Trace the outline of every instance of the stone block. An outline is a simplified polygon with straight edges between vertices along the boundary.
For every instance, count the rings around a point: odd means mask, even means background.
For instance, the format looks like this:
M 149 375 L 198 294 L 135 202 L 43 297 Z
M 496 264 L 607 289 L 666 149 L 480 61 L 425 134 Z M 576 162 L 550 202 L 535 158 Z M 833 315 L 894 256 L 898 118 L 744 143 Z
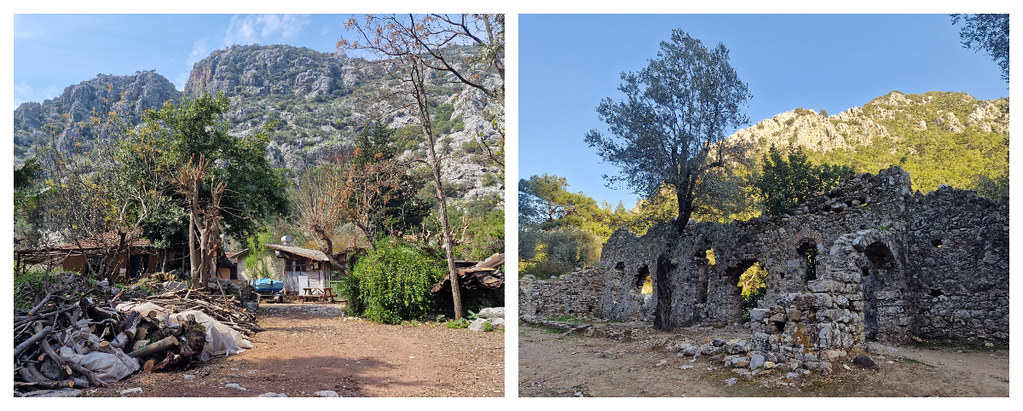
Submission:
M 765 364 L 766 360 L 764 356 L 760 354 L 756 354 L 751 357 L 749 364 L 750 370 L 755 370 L 760 368 Z
M 765 318 L 767 313 L 767 309 L 755 308 L 750 310 L 750 318 L 751 322 L 760 322 Z

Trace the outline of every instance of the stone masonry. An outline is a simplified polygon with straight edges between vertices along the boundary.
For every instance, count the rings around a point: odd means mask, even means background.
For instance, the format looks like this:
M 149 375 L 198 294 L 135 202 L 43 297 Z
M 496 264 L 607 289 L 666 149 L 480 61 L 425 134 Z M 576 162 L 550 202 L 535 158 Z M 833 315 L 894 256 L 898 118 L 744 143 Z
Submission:
M 914 338 L 955 342 L 1009 344 L 1008 198 L 994 202 L 973 192 L 943 187 L 925 195 L 911 192 L 910 175 L 897 166 L 874 175 L 861 174 L 835 189 L 806 201 L 793 215 L 727 223 L 690 223 L 680 237 L 669 223 L 657 226 L 641 238 L 619 228 L 604 246 L 600 268 L 573 276 L 603 276 L 602 280 L 568 288 L 587 295 L 584 304 L 569 297 L 537 299 L 538 294 L 566 293 L 565 284 L 524 282 L 519 294 L 524 313 L 541 314 L 556 312 L 562 307 L 612 320 L 651 322 L 659 311 L 662 323 L 672 327 L 742 323 L 739 276 L 756 262 L 767 270 L 766 293 L 750 314 L 750 350 L 806 364 L 826 363 L 828 359 L 854 350 L 864 350 L 869 342 L 902 343 Z M 640 289 L 648 276 L 655 281 L 653 295 L 640 293 Z M 658 293 L 670 293 L 670 307 L 657 307 Z M 655 284 L 659 273 L 667 274 L 670 284 Z M 602 287 L 597 300 L 594 283 Z

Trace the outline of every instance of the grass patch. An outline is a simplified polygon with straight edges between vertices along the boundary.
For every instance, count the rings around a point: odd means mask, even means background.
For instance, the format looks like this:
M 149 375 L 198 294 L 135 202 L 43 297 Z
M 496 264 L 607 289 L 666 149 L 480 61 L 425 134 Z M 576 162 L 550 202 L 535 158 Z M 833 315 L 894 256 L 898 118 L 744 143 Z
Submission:
M 936 368 L 936 366 L 922 362 L 918 360 L 911 358 L 904 357 L 900 358 L 900 362 L 901 361 L 908 364 L 917 364 L 933 368 Z
M 470 325 L 470 321 L 464 318 L 457 320 L 449 320 L 444 323 L 445 327 L 455 329 L 462 329 L 466 328 Z
M 559 322 L 580 322 L 584 319 L 568 314 L 564 314 L 557 317 L 549 318 L 549 320 Z

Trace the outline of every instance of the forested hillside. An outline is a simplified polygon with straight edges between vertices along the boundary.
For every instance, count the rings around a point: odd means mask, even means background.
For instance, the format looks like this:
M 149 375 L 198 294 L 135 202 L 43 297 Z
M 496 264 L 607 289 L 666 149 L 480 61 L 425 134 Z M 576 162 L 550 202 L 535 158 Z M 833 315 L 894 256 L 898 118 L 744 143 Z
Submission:
M 783 152 L 794 146 L 802 147 L 812 162 L 852 166 L 856 171 L 873 173 L 893 165 L 899 165 L 912 174 L 914 188 L 923 192 L 931 191 L 944 184 L 960 188 L 975 189 L 989 180 L 1007 182 L 1009 145 L 1009 102 L 1007 98 L 988 101 L 978 100 L 967 94 L 958 92 L 930 92 L 918 95 L 908 95 L 894 91 L 862 106 L 852 108 L 836 115 L 800 108 L 781 114 L 735 133 L 730 139 L 752 143 L 755 152 L 762 155 L 773 145 Z M 982 194 L 999 195 L 982 186 Z

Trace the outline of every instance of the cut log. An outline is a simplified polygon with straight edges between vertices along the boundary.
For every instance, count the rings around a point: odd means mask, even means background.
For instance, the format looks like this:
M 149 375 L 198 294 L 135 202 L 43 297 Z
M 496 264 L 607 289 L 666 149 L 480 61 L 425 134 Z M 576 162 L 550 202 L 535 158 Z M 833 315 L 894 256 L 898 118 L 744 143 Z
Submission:
M 140 358 L 177 346 L 178 342 L 176 337 L 170 336 L 161 340 L 141 348 L 130 353 L 129 355 L 133 357 Z
M 25 351 L 33 345 L 47 336 L 52 332 L 52 326 L 48 326 L 37 332 L 31 337 L 20 344 L 15 348 L 14 353 L 15 358 Z

